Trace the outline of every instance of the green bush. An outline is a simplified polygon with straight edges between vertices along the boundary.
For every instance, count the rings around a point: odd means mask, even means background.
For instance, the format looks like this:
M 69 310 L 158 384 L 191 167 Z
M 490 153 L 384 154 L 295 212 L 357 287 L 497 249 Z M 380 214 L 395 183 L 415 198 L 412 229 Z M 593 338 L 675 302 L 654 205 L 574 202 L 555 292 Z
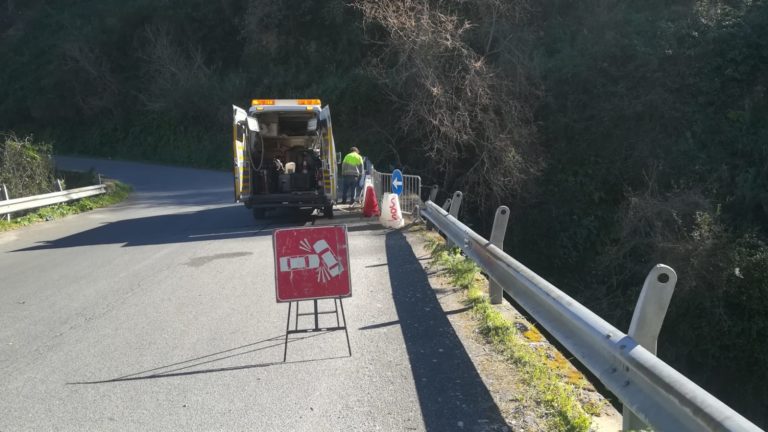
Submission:
M 20 138 L 12 133 L 0 134 L 0 184 L 5 184 L 11 198 L 27 197 L 52 191 L 54 179 L 53 175 L 54 171 L 51 159 L 51 148 L 49 144 L 33 141 L 31 136 Z

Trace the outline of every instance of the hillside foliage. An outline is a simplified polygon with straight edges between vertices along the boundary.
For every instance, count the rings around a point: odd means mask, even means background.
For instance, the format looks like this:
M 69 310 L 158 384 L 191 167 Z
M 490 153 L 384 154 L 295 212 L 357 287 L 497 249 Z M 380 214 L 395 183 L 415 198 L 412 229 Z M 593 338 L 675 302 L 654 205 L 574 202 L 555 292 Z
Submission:
M 513 211 L 506 247 L 515 257 L 619 327 L 626 330 L 645 275 L 659 261 L 675 268 L 680 278 L 661 337 L 658 355 L 763 427 L 768 426 L 768 175 L 768 5 L 765 0 L 540 0 L 272 0 L 179 0 L 118 2 L 114 0 L 6 0 L 0 16 L 0 130 L 30 133 L 56 144 L 55 151 L 229 168 L 231 104 L 245 105 L 251 97 L 320 97 L 333 108 L 335 138 L 342 151 L 355 144 L 384 171 L 397 166 L 447 191 L 462 189 L 467 203 L 463 217 L 483 232 L 497 205 L 507 204 Z

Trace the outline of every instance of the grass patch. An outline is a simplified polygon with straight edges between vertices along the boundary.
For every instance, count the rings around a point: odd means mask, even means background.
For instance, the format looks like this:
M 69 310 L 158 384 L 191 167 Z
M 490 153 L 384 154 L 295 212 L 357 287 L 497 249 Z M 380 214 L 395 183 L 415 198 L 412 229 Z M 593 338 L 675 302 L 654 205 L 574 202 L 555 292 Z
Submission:
M 132 190 L 130 186 L 117 181 L 111 181 L 106 183 L 107 189 L 107 193 L 100 195 L 84 198 L 74 201 L 40 208 L 33 212 L 17 218 L 13 218 L 10 222 L 4 219 L 0 220 L 0 232 L 7 231 L 30 225 L 36 223 L 58 219 L 66 216 L 80 213 L 103 207 L 111 206 L 126 199 Z
M 481 287 L 485 282 L 476 264 L 462 255 L 460 249 L 447 247 L 442 238 L 429 236 L 426 241 L 434 263 L 445 270 L 452 284 L 466 290 L 466 302 L 473 307 L 473 314 L 479 325 L 479 331 L 493 347 L 521 372 L 525 382 L 533 391 L 533 397 L 542 404 L 551 415 L 547 418 L 548 430 L 568 432 L 586 432 L 590 430 L 593 415 L 598 414 L 601 407 L 591 402 L 583 406 L 577 397 L 584 379 L 573 369 L 559 352 L 549 353 L 542 347 L 534 346 L 530 343 L 542 341 L 543 337 L 534 329 L 521 334 L 513 323 L 505 318 L 490 302 Z

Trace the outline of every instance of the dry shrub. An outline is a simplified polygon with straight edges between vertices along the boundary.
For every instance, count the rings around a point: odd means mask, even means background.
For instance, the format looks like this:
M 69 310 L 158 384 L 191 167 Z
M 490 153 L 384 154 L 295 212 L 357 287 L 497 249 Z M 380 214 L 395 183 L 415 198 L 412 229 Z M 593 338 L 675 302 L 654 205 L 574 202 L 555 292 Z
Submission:
M 518 189 L 523 180 L 535 172 L 536 162 L 531 153 L 534 131 L 529 100 L 530 90 L 489 63 L 488 59 L 470 45 L 472 24 L 461 17 L 455 9 L 464 6 L 463 2 L 431 2 L 427 0 L 405 0 L 382 2 L 371 0 L 360 0 L 353 3 L 361 12 L 380 50 L 370 65 L 370 71 L 383 83 L 390 98 L 402 111 L 399 126 L 414 140 L 422 143 L 434 177 L 441 178 L 445 189 L 463 189 L 469 202 L 484 208 L 498 205 Z M 520 12 L 511 1 L 505 8 L 501 2 L 490 2 L 497 6 L 488 8 L 489 13 L 505 15 L 510 19 Z
M 638 255 L 645 255 L 652 260 L 664 260 L 676 263 L 689 259 L 692 254 L 701 249 L 711 247 L 723 230 L 716 220 L 718 215 L 704 196 L 699 193 L 687 191 L 673 194 L 663 197 L 654 196 L 650 193 L 630 196 L 620 216 L 620 236 L 621 240 L 617 246 L 611 249 L 610 257 L 624 261 Z
M 652 191 L 630 195 L 619 216 L 619 230 L 613 246 L 608 248 L 599 259 L 596 266 L 596 273 L 602 282 L 598 284 L 598 288 L 586 294 L 588 304 L 621 328 L 626 329 L 646 273 L 657 263 L 668 264 L 680 275 L 675 297 L 680 297 L 686 292 L 701 289 L 700 283 L 709 283 L 724 273 L 727 265 L 726 251 L 720 247 L 726 238 L 717 210 L 712 208 L 708 200 L 698 192 L 688 191 L 659 196 Z M 708 290 L 706 295 L 716 295 Z
M 177 42 L 167 26 L 155 25 L 144 28 L 143 36 L 146 46 L 141 56 L 144 61 L 144 76 L 148 85 L 147 89 L 139 95 L 147 111 L 169 115 L 174 119 L 189 118 L 208 120 L 216 114 L 215 103 L 219 97 L 216 87 L 216 71 L 207 65 L 201 49 L 191 44 Z
M 95 48 L 86 42 L 79 40 L 64 43 L 62 49 L 64 57 L 63 64 L 64 69 L 74 71 L 80 78 L 73 80 L 75 100 L 85 115 L 90 116 L 101 114 L 105 112 L 112 114 L 116 113 L 116 106 L 120 92 L 119 85 L 107 58 Z

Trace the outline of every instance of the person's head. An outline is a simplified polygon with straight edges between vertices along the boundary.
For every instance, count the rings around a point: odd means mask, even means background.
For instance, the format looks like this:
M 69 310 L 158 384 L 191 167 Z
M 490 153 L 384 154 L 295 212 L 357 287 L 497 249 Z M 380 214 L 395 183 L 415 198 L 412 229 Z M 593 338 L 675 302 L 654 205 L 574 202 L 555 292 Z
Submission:
M 358 148 L 353 146 L 354 147 L 351 147 L 350 151 L 356 153 L 360 153 Z

